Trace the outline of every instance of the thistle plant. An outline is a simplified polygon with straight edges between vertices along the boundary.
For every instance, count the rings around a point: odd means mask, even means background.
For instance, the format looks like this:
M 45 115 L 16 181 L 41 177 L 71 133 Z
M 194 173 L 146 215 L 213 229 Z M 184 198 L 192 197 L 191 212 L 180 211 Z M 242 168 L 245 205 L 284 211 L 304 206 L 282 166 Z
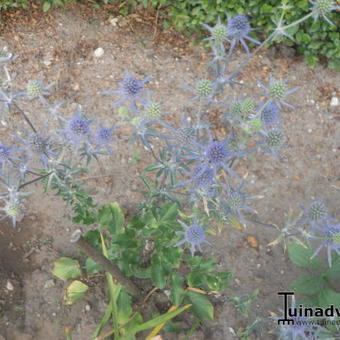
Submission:
M 49 103 L 46 98 L 51 94 L 52 84 L 46 85 L 40 80 L 30 79 L 25 92 L 15 92 L 12 78 L 6 64 L 12 61 L 12 54 L 0 52 L 0 66 L 6 80 L 0 83 L 0 99 L 2 106 L 10 113 L 16 110 L 31 130 L 22 137 L 9 138 L 0 142 L 0 184 L 8 191 L 0 195 L 2 218 L 11 218 L 15 227 L 20 216 L 26 214 L 24 207 L 27 194 L 22 188 L 41 181 L 46 190 L 61 196 L 73 212 L 73 223 L 101 225 L 85 235 L 92 244 L 119 267 L 124 275 L 148 279 L 161 290 L 170 287 L 169 301 L 176 307 L 186 302 L 197 306 L 197 289 L 215 293 L 226 286 L 230 273 L 212 272 L 217 262 L 198 255 L 196 251 L 205 252 L 204 244 L 209 244 L 206 235 L 218 224 L 234 224 L 230 221 L 244 224 L 257 214 L 250 204 L 255 197 L 248 195 L 238 165 L 239 161 L 245 162 L 263 152 L 270 153 L 280 160 L 280 150 L 285 146 L 286 136 L 281 123 L 284 110 L 294 108 L 285 99 L 299 88 L 290 88 L 287 81 L 269 76 L 269 82 L 257 82 L 264 92 L 248 94 L 233 100 L 225 96 L 227 87 L 243 86 L 240 78 L 250 59 L 268 43 L 283 35 L 289 35 L 287 30 L 311 18 L 324 17 L 328 22 L 327 13 L 340 8 L 331 0 L 312 1 L 311 13 L 293 23 L 285 24 L 285 15 L 289 7 L 285 1 L 277 25 L 267 39 L 260 42 L 251 37 L 252 31 L 247 16 L 240 14 L 228 18 L 225 24 L 220 17 L 214 27 L 204 25 L 211 35 L 206 40 L 212 50 L 206 78 L 197 80 L 195 87 L 183 86 L 195 96 L 188 99 L 188 107 L 181 122 L 169 123 L 162 103 L 151 99 L 148 83 L 151 75 L 141 80 L 127 72 L 115 90 L 100 92 L 105 95 L 116 95 L 120 98 L 112 104 L 113 112 L 118 107 L 119 123 L 107 125 L 88 116 L 81 108 L 75 112 L 62 114 L 61 106 L 66 103 Z M 122 126 L 130 126 L 131 134 L 119 140 L 132 143 L 150 153 L 154 163 L 146 168 L 140 177 L 146 186 L 145 199 L 140 206 L 139 214 L 125 225 L 123 213 L 116 204 L 107 204 L 98 210 L 82 181 L 93 159 L 98 162 L 108 154 L 113 155 L 112 147 L 118 140 L 119 130 Z M 310 261 L 325 248 L 330 269 L 334 267 L 333 257 L 340 253 L 339 243 L 340 227 L 330 216 L 322 201 L 315 201 L 303 209 L 302 218 L 297 218 L 283 228 L 273 227 L 281 233 L 275 242 L 296 240 L 298 235 L 303 239 L 319 242 L 317 249 L 307 257 Z M 27 100 L 39 99 L 46 116 L 46 126 L 37 127 L 22 108 Z M 312 334 L 310 330 L 296 327 L 280 329 L 281 339 L 303 339 Z M 220 117 L 225 117 L 223 132 L 217 133 L 209 120 L 210 108 L 218 111 Z M 205 306 L 199 309 L 198 317 L 212 319 L 212 306 L 207 297 L 198 296 Z M 247 53 L 243 60 L 238 56 L 239 63 L 235 71 L 230 69 L 230 62 L 239 43 Z M 190 272 L 184 279 L 177 271 L 183 263 Z M 115 327 L 115 336 L 119 339 L 119 327 Z M 9 178 L 10 173 L 17 183 L 13 185 Z M 265 95 L 266 100 L 258 101 L 259 95 Z M 271 225 L 257 221 L 264 226 Z M 120 106 L 127 103 L 128 107 Z

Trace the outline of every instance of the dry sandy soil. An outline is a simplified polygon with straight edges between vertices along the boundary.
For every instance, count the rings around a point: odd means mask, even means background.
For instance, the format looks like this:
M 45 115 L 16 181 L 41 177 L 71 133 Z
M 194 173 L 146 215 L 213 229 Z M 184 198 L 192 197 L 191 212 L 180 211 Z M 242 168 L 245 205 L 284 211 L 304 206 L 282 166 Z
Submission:
M 117 122 L 116 112 L 110 109 L 111 98 L 99 96 L 99 91 L 116 88 L 126 68 L 141 78 L 152 73 L 154 77 L 149 86 L 156 94 L 157 99 L 164 102 L 166 111 L 172 112 L 169 119 L 173 124 L 180 119 L 182 110 L 190 107 L 187 94 L 179 87 L 184 84 L 193 85 L 196 80 L 206 75 L 207 52 L 200 46 L 193 47 L 190 41 L 173 32 L 156 30 L 153 22 L 137 15 L 118 20 L 118 26 L 110 22 L 110 11 L 95 11 L 88 7 L 76 6 L 57 10 L 45 15 L 7 16 L 0 40 L 1 46 L 6 45 L 18 58 L 10 67 L 17 75 L 16 81 L 19 88 L 24 88 L 29 79 L 36 78 L 43 72 L 46 82 L 55 81 L 57 90 L 51 100 L 68 102 L 64 113 L 71 114 L 78 103 L 90 114 L 106 123 Z M 270 71 L 277 77 L 288 78 L 290 86 L 301 86 L 300 90 L 290 97 L 290 102 L 296 109 L 284 111 L 284 126 L 288 136 L 287 145 L 280 160 L 261 154 L 252 162 L 237 164 L 237 173 L 248 173 L 247 188 L 251 194 L 263 196 L 261 200 L 255 201 L 253 206 L 258 212 L 257 220 L 282 226 L 285 216 L 290 209 L 298 210 L 300 205 L 314 198 L 324 197 L 333 216 L 339 218 L 340 186 L 339 167 L 340 134 L 339 130 L 340 108 L 330 106 L 331 97 L 339 95 L 340 74 L 319 66 L 313 70 L 298 58 L 287 58 L 282 53 L 269 50 L 254 58 L 243 73 L 244 82 L 251 86 L 245 91 L 249 94 L 256 92 L 255 79 L 266 80 Z M 30 188 L 35 191 L 27 205 L 29 213 L 14 230 L 10 223 L 2 221 L 0 231 L 0 333 L 6 340 L 60 340 L 65 339 L 64 327 L 72 327 L 74 340 L 88 340 L 106 306 L 104 280 L 93 286 L 85 299 L 68 308 L 62 305 L 63 283 L 51 275 L 52 262 L 61 255 L 80 256 L 69 241 L 72 229 L 69 212 L 60 198 L 44 194 L 38 184 Z M 218 257 L 221 268 L 232 271 L 234 275 L 225 297 L 251 292 L 258 287 L 261 292 L 252 306 L 250 319 L 244 319 L 224 297 L 217 304 L 216 321 L 198 329 L 190 339 L 236 340 L 231 329 L 236 331 L 256 316 L 264 320 L 263 325 L 251 336 L 255 339 L 275 339 L 267 331 L 275 325 L 267 321 L 270 311 L 275 312 L 282 304 L 276 292 L 288 289 L 290 283 L 301 270 L 290 263 L 281 246 L 270 248 L 266 245 L 276 237 L 275 231 L 264 226 L 249 223 L 243 231 L 226 227 L 219 238 L 209 237 L 215 247 L 207 249 L 207 254 Z M 137 177 L 151 159 L 143 149 L 139 150 L 143 160 L 135 161 L 132 156 L 135 146 L 119 142 L 113 156 L 104 162 L 106 178 L 94 166 L 87 184 L 97 202 L 118 201 L 126 210 L 136 206 L 140 197 L 137 191 L 143 186 Z M 19 130 L 22 123 L 19 116 L 12 116 L 7 126 L 0 126 L 0 138 L 5 139 Z M 31 104 L 24 108 L 36 125 L 42 127 L 45 119 L 38 104 Z M 210 114 L 218 135 L 222 136 L 224 132 L 214 111 Z M 94 50 L 99 47 L 104 48 L 104 56 L 94 58 Z M 239 53 L 231 65 L 235 67 L 243 54 Z M 247 242 L 249 236 L 255 237 L 257 244 Z M 165 340 L 179 337 L 164 335 Z M 12 285 L 8 291 L 8 279 Z

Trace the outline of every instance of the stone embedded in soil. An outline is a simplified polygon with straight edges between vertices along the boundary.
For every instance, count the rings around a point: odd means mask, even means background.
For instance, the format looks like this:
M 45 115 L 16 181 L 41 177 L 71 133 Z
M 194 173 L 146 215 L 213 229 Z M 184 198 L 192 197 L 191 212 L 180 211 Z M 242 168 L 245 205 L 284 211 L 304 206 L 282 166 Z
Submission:
M 50 279 L 46 281 L 44 285 L 44 288 L 47 289 L 48 289 L 55 286 L 55 281 L 52 279 Z
M 98 58 L 102 57 L 104 54 L 104 49 L 100 47 L 98 48 L 94 51 L 94 56 Z
M 13 291 L 14 289 L 14 287 L 12 283 L 8 280 L 6 285 L 6 289 L 9 291 Z
M 339 106 L 339 101 L 338 97 L 332 97 L 330 102 L 330 106 Z

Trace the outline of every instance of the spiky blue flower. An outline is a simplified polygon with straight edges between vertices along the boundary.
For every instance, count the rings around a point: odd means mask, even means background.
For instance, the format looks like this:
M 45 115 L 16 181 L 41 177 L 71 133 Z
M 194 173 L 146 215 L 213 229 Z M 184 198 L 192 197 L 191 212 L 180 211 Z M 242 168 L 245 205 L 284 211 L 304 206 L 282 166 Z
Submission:
M 244 182 L 241 182 L 235 189 L 230 185 L 222 185 L 222 191 L 220 200 L 222 207 L 221 207 L 225 214 L 232 214 L 240 219 L 241 222 L 245 223 L 245 218 L 242 211 L 253 213 L 257 212 L 252 208 L 247 205 L 247 202 L 258 198 L 254 196 L 248 196 L 242 189 L 244 185 Z
M 0 219 L 1 220 L 8 218 L 12 219 L 13 226 L 16 226 L 17 219 L 25 214 L 24 212 L 23 205 L 25 201 L 25 197 L 31 193 L 26 192 L 22 192 L 18 191 L 18 185 L 13 185 L 11 177 L 9 173 L 7 182 L 0 177 L 0 185 L 7 189 L 7 194 L 0 196 L 4 203 L 0 210 L 5 214 Z
M 11 161 L 14 159 L 19 159 L 12 154 L 21 150 L 19 149 L 14 147 L 8 146 L 4 144 L 0 143 L 0 171 L 7 165 L 11 165 L 12 163 Z
M 274 125 L 279 123 L 281 119 L 279 106 L 274 102 L 268 101 L 265 105 L 261 112 L 261 120 L 265 128 L 269 128 L 273 126 Z
M 197 135 L 198 129 L 195 127 L 193 125 L 187 114 L 185 114 L 181 122 L 179 127 L 173 126 L 163 121 L 159 122 L 170 131 L 170 135 L 165 135 L 161 137 L 169 141 L 173 141 L 171 147 L 179 148 L 184 150 L 191 149 L 197 149 Z
M 53 146 L 52 144 L 51 137 L 46 137 L 43 131 L 40 133 L 30 133 L 26 138 L 18 137 L 15 138 L 22 144 L 22 149 L 26 152 L 29 159 L 36 157 L 38 158 L 42 166 L 46 168 L 49 159 L 57 156 L 57 154 L 52 151 Z
M 276 80 L 270 73 L 269 78 L 269 83 L 268 87 L 259 82 L 259 86 L 265 90 L 264 94 L 268 96 L 270 101 L 271 101 L 281 107 L 281 104 L 290 108 L 295 108 L 284 100 L 287 96 L 293 93 L 299 89 L 299 87 L 296 87 L 292 89 L 288 90 L 287 85 L 287 81 L 285 80 Z
M 228 144 L 231 138 L 231 135 L 223 141 L 219 141 L 212 138 L 210 131 L 208 131 L 209 139 L 208 143 L 204 144 L 197 143 L 197 151 L 189 152 L 187 158 L 193 160 L 200 162 L 206 168 L 212 168 L 216 177 L 219 170 L 223 169 L 233 177 L 238 177 L 236 173 L 230 168 L 229 164 L 233 158 L 241 156 L 242 152 L 235 152 Z
M 260 44 L 260 42 L 250 37 L 249 34 L 253 30 L 250 26 L 247 16 L 243 15 L 236 15 L 229 19 L 227 26 L 228 35 L 231 39 L 231 43 L 229 51 L 229 55 L 231 55 L 234 48 L 239 41 L 249 55 L 249 49 L 245 41 L 248 40 L 256 44 Z
M 191 172 L 182 169 L 182 172 L 191 177 L 187 180 L 177 183 L 175 187 L 185 186 L 183 185 L 191 184 L 190 191 L 191 200 L 194 200 L 198 196 L 202 196 L 200 195 L 211 197 L 216 193 L 216 183 L 214 170 L 212 168 L 208 168 L 203 164 L 197 164 Z
M 307 207 L 300 206 L 303 211 L 303 215 L 301 219 L 301 223 L 308 223 L 313 231 L 321 227 L 328 221 L 332 221 L 332 219 L 329 214 L 326 206 L 323 199 L 318 199 L 320 200 L 315 200 L 310 202 Z
M 60 130 L 60 131 L 66 139 L 70 143 L 78 145 L 83 142 L 85 143 L 89 141 L 89 138 L 92 134 L 91 125 L 94 121 L 88 119 L 82 114 L 78 112 L 74 116 L 67 120 L 63 118 L 64 124 L 64 129 Z
M 94 132 L 94 139 L 95 143 L 102 146 L 106 146 L 114 141 L 113 135 L 114 129 L 115 131 L 115 126 L 111 126 L 110 128 L 104 127 L 103 125 L 99 125 L 101 126 Z
M 285 146 L 285 142 L 286 140 L 285 135 L 282 130 L 278 127 L 275 126 L 269 129 L 268 129 L 264 132 L 262 132 L 258 133 L 262 136 L 262 140 L 256 143 L 262 148 L 265 153 L 269 153 L 276 157 L 278 157 L 281 148 Z
M 176 243 L 174 246 L 179 246 L 185 243 L 189 243 L 190 249 L 192 255 L 193 257 L 196 250 L 196 249 L 200 250 L 202 252 L 201 244 L 205 243 L 210 244 L 206 239 L 205 230 L 203 227 L 196 223 L 195 223 L 191 225 L 187 225 L 181 221 L 178 221 L 181 225 L 183 227 L 184 231 L 175 232 L 178 234 L 183 235 L 183 239 Z
M 47 85 L 44 84 L 42 79 L 33 79 L 28 82 L 28 83 L 26 87 L 26 91 L 22 93 L 27 96 L 29 100 L 32 100 L 38 98 L 42 104 L 47 105 L 49 104 L 45 98 L 45 97 L 50 95 L 50 90 L 54 84 L 55 83 L 51 83 Z
M 15 227 L 18 219 L 20 217 L 24 214 L 23 203 L 22 201 L 10 198 L 9 200 L 4 199 L 4 206 L 0 208 L 0 209 L 4 214 L 5 215 L 0 217 L 0 221 L 6 218 L 10 218 L 12 221 L 13 227 Z
M 190 98 L 191 101 L 200 100 L 201 102 L 208 103 L 212 100 L 215 93 L 215 83 L 207 79 L 200 79 L 196 84 L 195 88 L 194 88 L 187 86 L 182 86 L 182 89 L 183 88 L 193 93 L 194 93 L 194 97 Z
M 319 230 L 312 238 L 318 240 L 320 244 L 311 258 L 315 257 L 321 250 L 322 248 L 326 248 L 327 252 L 327 256 L 329 267 L 333 266 L 332 265 L 332 252 L 335 251 L 340 257 L 340 223 L 334 225 L 327 221 L 323 225 Z
M 313 13 L 314 20 L 317 20 L 321 15 L 329 24 L 334 26 L 334 24 L 327 16 L 331 11 L 336 10 L 340 10 L 340 6 L 336 5 L 336 4 L 335 0 L 316 0 L 315 2 L 311 0 L 308 1 L 314 6 L 310 9 Z
M 130 107 L 133 111 L 137 111 L 136 102 L 138 99 L 141 103 L 145 103 L 145 99 L 141 95 L 149 91 L 142 88 L 153 76 L 148 76 L 141 81 L 132 76 L 126 71 L 125 74 L 125 78 L 121 81 L 119 85 L 120 89 L 118 90 L 112 90 L 104 91 L 103 94 L 115 94 L 120 95 L 120 99 L 111 105 L 115 107 L 126 101 L 130 102 Z
M 217 43 L 218 44 L 222 44 L 227 41 L 228 41 L 228 34 L 227 27 L 224 23 L 223 25 L 219 16 L 218 19 L 218 20 L 215 26 L 211 27 L 210 26 L 206 24 L 202 24 L 203 28 L 204 27 L 210 32 L 211 36 L 209 38 L 203 39 L 206 40 L 211 40 Z

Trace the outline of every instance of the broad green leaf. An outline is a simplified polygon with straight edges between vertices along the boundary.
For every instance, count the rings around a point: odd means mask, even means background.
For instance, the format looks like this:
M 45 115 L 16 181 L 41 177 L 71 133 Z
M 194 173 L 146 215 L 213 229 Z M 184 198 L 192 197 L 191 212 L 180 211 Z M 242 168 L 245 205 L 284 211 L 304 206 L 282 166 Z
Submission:
M 174 306 L 176 306 L 181 305 L 184 294 L 183 284 L 183 280 L 182 276 L 175 272 L 174 271 L 171 275 L 170 281 L 171 283 L 171 287 L 170 300 Z
M 332 265 L 332 266 L 328 268 L 326 272 L 326 276 L 329 278 L 335 278 L 340 277 L 340 256 L 336 256 L 335 260 L 333 260 Z
M 199 319 L 203 320 L 204 319 L 213 320 L 214 318 L 214 308 L 210 301 L 209 300 L 206 295 L 202 294 L 196 292 L 188 291 L 186 295 L 189 300 L 192 304 L 192 306 L 191 310 L 192 310 L 194 315 L 196 315 Z
M 66 305 L 71 305 L 75 302 L 82 298 L 85 294 L 89 287 L 85 284 L 80 281 L 76 280 L 75 280 L 67 287 L 64 298 L 64 301 Z
M 314 253 L 314 251 L 309 245 L 305 247 L 301 245 L 294 242 L 290 242 L 289 244 L 288 242 L 288 253 L 289 257 L 293 263 L 299 266 L 303 267 L 307 267 L 315 269 L 319 269 L 320 267 L 319 262 L 317 257 L 311 258 Z
M 88 275 L 91 275 L 99 273 L 102 269 L 92 258 L 88 257 L 85 262 L 86 271 Z
M 338 307 L 340 306 L 340 293 L 334 291 L 330 289 L 324 289 L 319 293 L 318 298 L 319 302 L 318 307 L 327 307 L 331 305 L 335 305 L 333 306 Z
M 67 257 L 61 257 L 55 261 L 54 264 L 54 268 L 52 272 L 52 274 L 59 278 L 60 279 L 66 281 L 70 279 L 79 278 L 81 275 L 80 265 L 79 265 L 78 261 Z
M 175 221 L 178 214 L 178 207 L 176 203 L 169 203 L 163 205 L 161 211 L 161 217 L 160 222 L 163 223 Z
M 297 279 L 292 282 L 291 287 L 292 291 L 296 293 L 309 294 L 315 294 L 319 292 L 322 289 L 324 282 L 323 278 L 319 275 L 318 275 L 306 274 L 308 275 L 303 275 L 298 277 Z
M 118 234 L 123 233 L 124 229 L 124 215 L 117 202 L 114 203 L 106 204 L 99 210 L 98 215 L 98 222 L 100 225 L 108 227 L 108 228 L 112 234 Z
M 129 294 L 123 289 L 122 288 L 119 295 L 117 300 L 118 318 L 118 324 L 122 324 L 128 321 L 133 311 L 131 305 L 131 298 Z
M 157 261 L 158 262 L 153 263 L 151 269 L 151 278 L 156 286 L 161 289 L 163 289 L 165 286 L 166 282 L 166 278 L 164 270 L 162 265 Z
M 43 4 L 43 11 L 46 12 L 51 8 L 51 3 L 49 1 L 45 1 Z
M 300 305 L 300 304 L 306 307 L 314 307 L 319 305 L 318 295 L 313 295 L 311 296 L 307 296 L 302 298 L 297 301 L 296 305 Z

